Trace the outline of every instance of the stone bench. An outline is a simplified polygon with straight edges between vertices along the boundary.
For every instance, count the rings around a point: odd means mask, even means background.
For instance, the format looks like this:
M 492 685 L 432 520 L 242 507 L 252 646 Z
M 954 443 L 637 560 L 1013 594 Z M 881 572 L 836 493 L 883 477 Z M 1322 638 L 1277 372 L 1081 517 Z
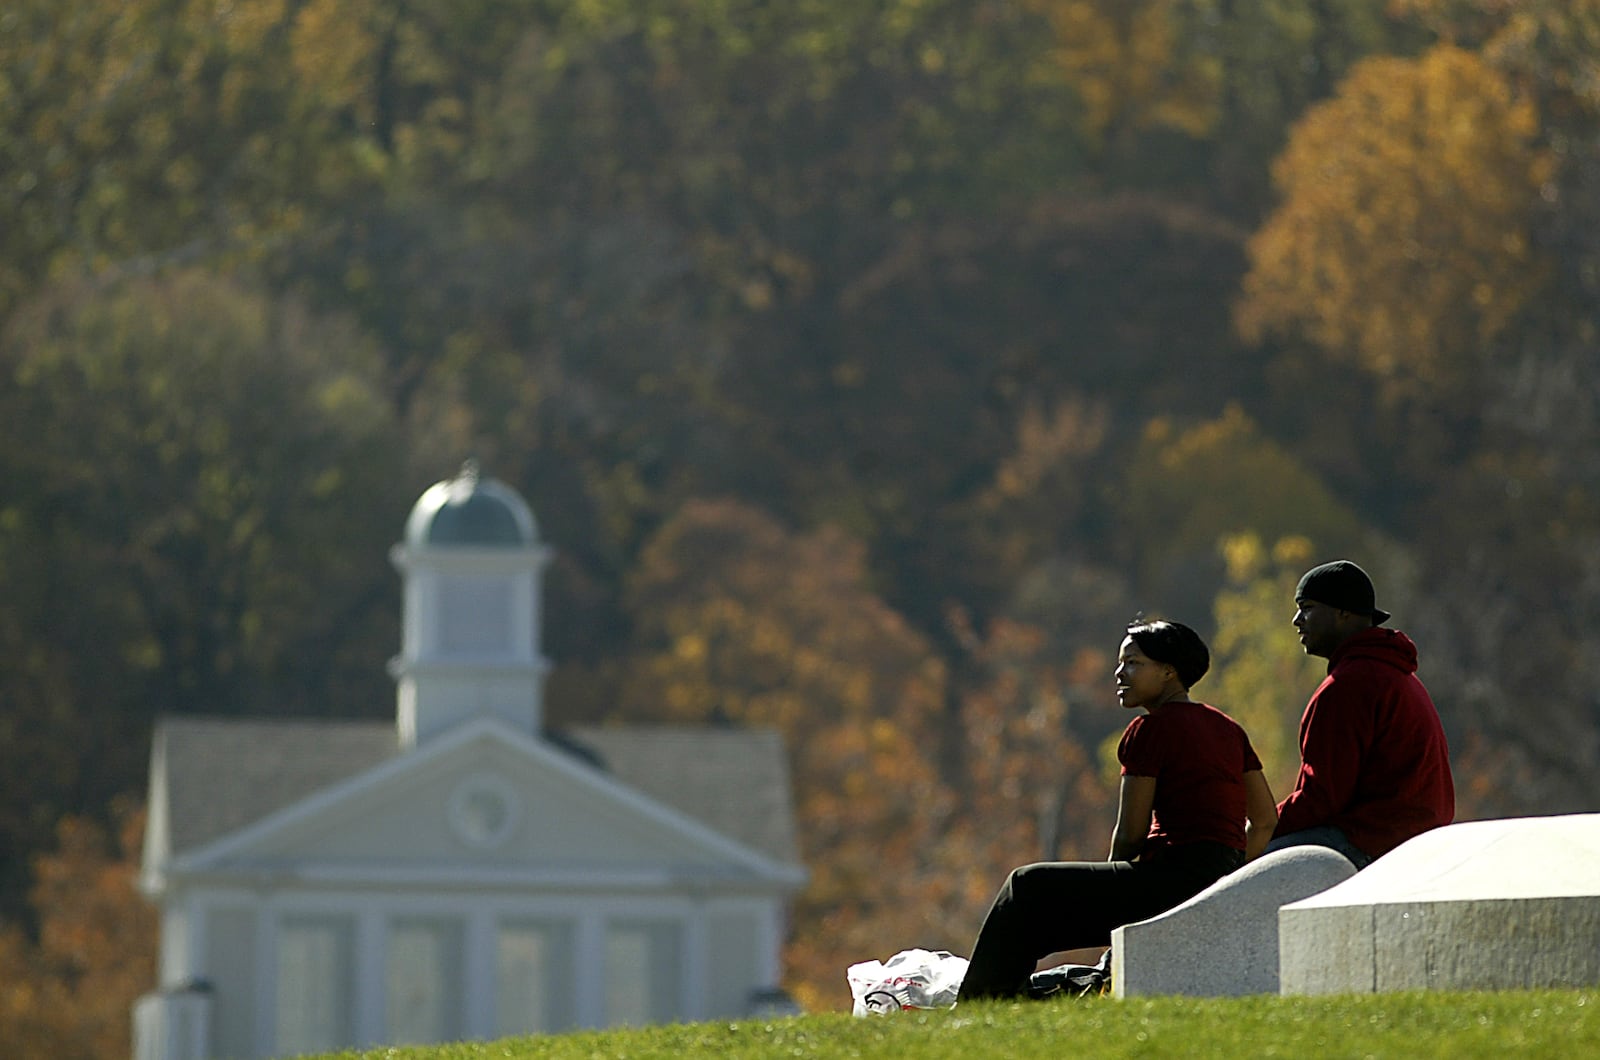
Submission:
M 1112 934 L 1112 990 L 1116 997 L 1151 995 L 1226 996 L 1279 992 L 1279 907 L 1327 890 L 1357 874 L 1353 865 L 1342 855 L 1322 847 L 1295 847 L 1263 855 L 1175 908 L 1150 919 L 1116 928 Z
M 1282 906 L 1278 915 L 1280 986 L 1283 994 L 1364 993 L 1422 989 L 1514 989 L 1600 985 L 1600 813 L 1463 822 L 1421 834 L 1377 860 L 1358 875 L 1334 887 Z

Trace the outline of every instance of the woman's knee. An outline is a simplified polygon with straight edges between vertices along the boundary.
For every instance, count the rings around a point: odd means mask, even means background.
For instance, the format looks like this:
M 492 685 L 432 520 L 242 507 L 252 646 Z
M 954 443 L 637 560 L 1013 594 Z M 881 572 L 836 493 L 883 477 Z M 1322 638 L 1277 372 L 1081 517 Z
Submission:
M 1067 866 L 1062 863 L 1040 862 L 1020 866 L 1012 870 L 1006 882 L 1006 892 L 1014 904 L 1048 903 L 1053 904 L 1060 900 L 1063 888 L 1071 874 L 1063 871 Z

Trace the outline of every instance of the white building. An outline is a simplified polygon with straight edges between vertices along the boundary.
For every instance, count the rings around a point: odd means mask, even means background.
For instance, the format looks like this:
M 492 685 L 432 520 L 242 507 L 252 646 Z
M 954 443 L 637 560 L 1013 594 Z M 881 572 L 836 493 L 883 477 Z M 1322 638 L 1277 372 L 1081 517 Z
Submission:
M 142 886 L 161 911 L 160 987 L 135 1005 L 135 1060 L 243 1060 L 342 1049 L 744 1015 L 775 997 L 788 898 L 801 885 L 785 750 L 773 731 L 674 728 L 543 730 L 542 687 L 548 664 L 540 652 L 540 572 L 548 557 L 529 508 L 513 490 L 469 468 L 423 493 L 391 555 L 404 580 L 404 645 L 390 668 L 399 688 L 395 723 L 172 717 L 159 722 L 154 738 Z

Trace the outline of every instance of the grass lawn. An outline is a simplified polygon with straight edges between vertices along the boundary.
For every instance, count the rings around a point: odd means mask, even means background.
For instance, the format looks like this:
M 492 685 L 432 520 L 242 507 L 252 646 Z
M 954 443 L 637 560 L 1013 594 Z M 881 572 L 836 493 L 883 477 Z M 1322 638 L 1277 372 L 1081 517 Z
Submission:
M 1281 1057 L 1303 1060 L 1342 1057 L 1486 1057 L 1526 1059 L 1600 1057 L 1600 991 L 1586 990 L 1486 993 L 1424 993 L 1287 999 L 1271 996 L 1230 999 L 1066 999 L 1026 1003 L 999 1003 L 862 1018 L 841 1014 L 726 1021 L 461 1044 L 383 1048 L 329 1054 L 323 1060 L 610 1060 L 616 1058 L 728 1057 L 911 1058 L 918 1060 L 1007 1060 L 1138 1057 Z

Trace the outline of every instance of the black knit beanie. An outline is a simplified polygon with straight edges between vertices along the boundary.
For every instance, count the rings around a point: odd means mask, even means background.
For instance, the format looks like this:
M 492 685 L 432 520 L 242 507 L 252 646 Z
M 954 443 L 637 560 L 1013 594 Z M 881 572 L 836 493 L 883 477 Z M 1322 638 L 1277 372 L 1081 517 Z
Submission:
M 1376 608 L 1374 587 L 1370 578 L 1360 566 L 1348 560 L 1335 560 L 1312 568 L 1303 575 L 1296 588 L 1295 601 L 1310 600 L 1349 612 L 1371 615 L 1376 625 L 1389 620 L 1390 613 Z

